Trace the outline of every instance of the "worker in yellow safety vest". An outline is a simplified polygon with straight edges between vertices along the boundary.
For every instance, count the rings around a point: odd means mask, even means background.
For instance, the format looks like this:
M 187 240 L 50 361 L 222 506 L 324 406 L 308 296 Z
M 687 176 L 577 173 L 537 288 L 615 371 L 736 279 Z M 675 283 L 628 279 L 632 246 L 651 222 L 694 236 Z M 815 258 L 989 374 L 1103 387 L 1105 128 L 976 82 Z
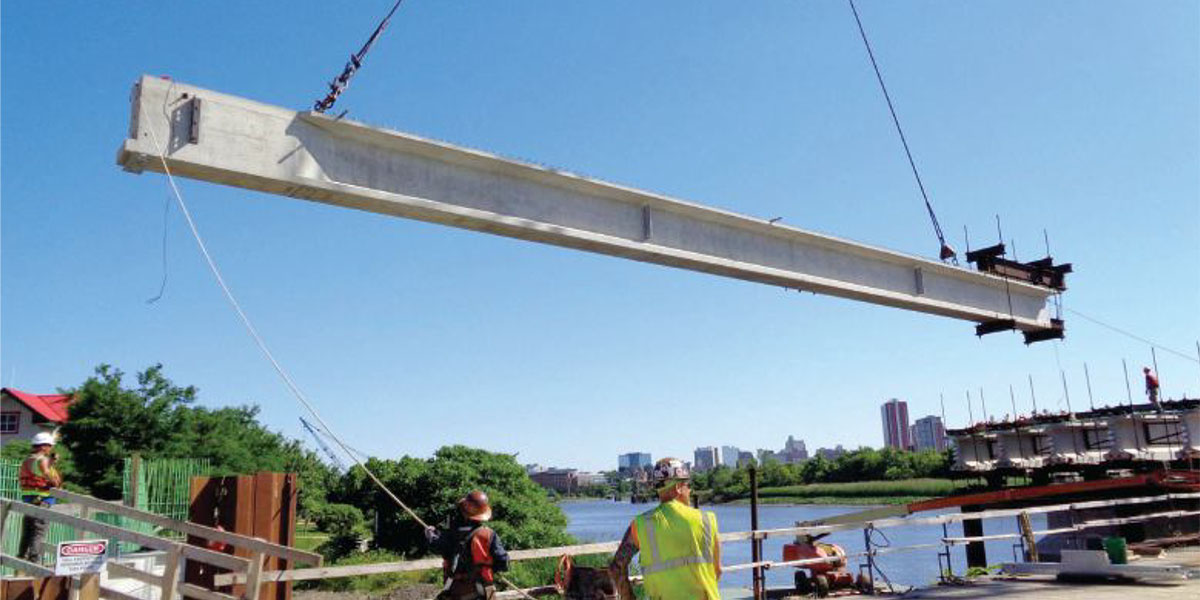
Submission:
M 665 458 L 658 461 L 653 470 L 652 481 L 658 493 L 660 504 L 655 508 L 637 516 L 630 525 L 608 568 L 622 600 L 635 598 L 628 578 L 628 566 L 634 554 L 639 554 L 639 563 L 642 570 L 645 595 L 649 600 L 720 600 L 717 581 L 721 574 L 718 530 L 715 514 L 692 508 L 689 504 L 691 496 L 689 469 L 683 462 L 674 458 Z
M 50 495 L 50 490 L 62 485 L 62 478 L 55 466 L 57 457 L 53 450 L 55 442 L 54 434 L 47 432 L 39 432 L 33 437 L 31 454 L 21 463 L 18 475 L 21 497 L 23 502 L 47 508 L 53 505 L 57 499 Z M 46 523 L 42 519 L 26 516 L 23 520 L 22 534 L 19 542 L 18 557 L 37 564 L 46 530 Z

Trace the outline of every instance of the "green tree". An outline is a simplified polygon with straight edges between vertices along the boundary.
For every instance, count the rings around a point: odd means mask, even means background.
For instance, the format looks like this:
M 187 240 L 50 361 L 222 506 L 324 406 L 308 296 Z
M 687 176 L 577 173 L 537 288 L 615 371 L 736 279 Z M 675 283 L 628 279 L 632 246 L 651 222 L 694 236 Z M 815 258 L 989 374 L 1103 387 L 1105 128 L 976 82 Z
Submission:
M 329 560 L 336 560 L 357 551 L 360 542 L 368 534 L 363 513 L 355 506 L 337 503 L 326 503 L 313 510 L 311 517 L 319 529 L 329 534 L 330 538 L 317 549 Z
M 138 386 L 129 390 L 123 386 L 123 372 L 102 364 L 96 370 L 95 375 L 74 391 L 75 399 L 69 409 L 69 421 L 61 428 L 64 444 L 75 454 L 78 474 L 94 494 L 106 499 L 118 499 L 121 492 L 124 459 L 137 451 L 148 457 L 163 455 L 171 439 L 177 434 L 180 423 L 178 409 L 194 402 L 196 388 L 175 386 L 163 376 L 160 364 L 138 374 Z
M 551 502 L 542 488 L 529 479 L 524 469 L 512 456 L 457 445 L 440 448 L 432 458 L 423 460 L 409 457 L 393 460 L 370 459 L 366 464 L 387 486 L 427 523 L 443 525 L 455 514 L 457 501 L 473 489 L 480 489 L 488 494 L 493 508 L 493 520 L 490 525 L 511 549 L 569 544 L 571 539 L 565 532 L 566 518 L 560 509 Z M 374 542 L 374 546 L 410 556 L 422 555 L 426 550 L 421 527 L 400 509 L 368 479 L 361 469 L 354 469 L 344 477 L 339 487 L 331 496 L 332 501 L 353 504 L 369 517 L 378 516 L 378 528 Z
M 147 459 L 162 458 L 196 458 L 209 460 L 215 475 L 245 474 L 260 471 L 292 471 L 300 473 L 300 500 L 302 512 L 318 507 L 332 477 L 327 466 L 293 440 L 289 440 L 259 423 L 257 406 L 241 406 L 212 409 L 193 405 L 197 397 L 196 387 L 179 387 L 164 375 L 162 365 L 155 365 L 138 374 L 135 386 L 125 387 L 124 372 L 102 364 L 89 379 L 73 392 L 76 397 L 69 410 L 69 420 L 61 429 L 63 444 L 74 457 L 74 472 L 69 480 L 87 487 L 90 492 L 102 498 L 117 499 L 121 495 L 124 460 L 136 453 Z

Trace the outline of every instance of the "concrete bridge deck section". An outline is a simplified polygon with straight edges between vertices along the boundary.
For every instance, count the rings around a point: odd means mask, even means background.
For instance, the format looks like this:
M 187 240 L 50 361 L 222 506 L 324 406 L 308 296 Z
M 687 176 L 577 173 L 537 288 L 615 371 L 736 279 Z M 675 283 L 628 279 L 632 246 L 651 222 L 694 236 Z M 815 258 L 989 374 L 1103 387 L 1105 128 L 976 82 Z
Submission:
M 1047 301 L 1053 290 L 716 209 L 405 134 L 310 112 L 298 112 L 145 75 L 134 88 L 129 136 L 118 153 L 118 163 L 131 172 L 163 171 L 157 139 L 173 174 L 260 191 L 735 278 L 982 323 L 1011 318 L 1017 329 L 1031 333 L 1052 328 Z

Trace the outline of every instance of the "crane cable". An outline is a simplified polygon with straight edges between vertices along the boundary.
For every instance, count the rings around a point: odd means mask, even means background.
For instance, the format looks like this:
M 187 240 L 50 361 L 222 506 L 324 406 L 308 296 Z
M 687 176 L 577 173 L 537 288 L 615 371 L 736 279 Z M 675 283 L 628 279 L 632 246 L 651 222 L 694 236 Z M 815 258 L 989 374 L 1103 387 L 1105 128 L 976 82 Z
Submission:
M 942 261 L 950 259 L 954 264 L 958 264 L 955 250 L 947 243 L 918 171 L 917 167 L 881 73 L 858 12 L 853 0 L 848 0 L 861 37 L 885 99 L 894 124 L 902 144 L 913 174 L 922 196 L 936 236 L 940 244 L 939 255 Z
M 151 125 L 147 124 L 147 129 L 158 151 L 160 160 L 177 203 L 187 223 L 191 233 L 216 281 L 247 331 L 291 393 L 330 437 L 357 466 L 361 467 L 371 480 L 404 511 L 423 527 L 428 527 L 427 523 L 402 501 L 356 456 L 352 453 L 341 439 L 333 433 L 331 429 L 275 357 L 244 311 L 224 279 L 200 234 L 196 225 L 178 188 L 165 156 L 165 150 Z
M 342 73 L 328 84 L 330 91 L 324 98 L 315 101 L 313 111 L 323 113 L 332 107 L 338 98 L 348 86 L 350 80 L 361 66 L 366 55 L 386 28 L 391 18 L 404 0 L 397 0 L 391 9 L 378 25 L 370 37 L 356 54 L 352 54 L 346 64 Z
M 427 530 L 430 526 L 383 483 L 349 448 L 331 429 L 277 360 L 246 314 L 228 286 L 202 238 L 178 187 L 166 159 L 165 151 L 152 127 L 148 124 L 146 128 L 158 150 L 159 158 L 173 194 L 188 225 L 191 233 L 216 281 L 247 331 L 289 390 L 299 402 L 319 424 L 321 429 L 329 436 L 356 465 L 362 469 L 376 486 L 382 491 L 400 508 L 423 528 Z M 532 600 L 537 600 L 500 573 L 496 573 L 496 577 L 523 597 Z

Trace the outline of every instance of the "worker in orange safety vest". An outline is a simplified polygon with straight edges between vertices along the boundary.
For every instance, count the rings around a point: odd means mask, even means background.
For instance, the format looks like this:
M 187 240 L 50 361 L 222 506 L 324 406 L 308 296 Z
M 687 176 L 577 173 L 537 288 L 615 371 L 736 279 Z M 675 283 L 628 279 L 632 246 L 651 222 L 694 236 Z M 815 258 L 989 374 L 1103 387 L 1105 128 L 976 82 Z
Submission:
M 55 440 L 54 433 L 40 432 L 33 437 L 31 454 L 21 463 L 18 475 L 21 499 L 25 503 L 48 508 L 57 501 L 50 493 L 50 489 L 62 486 L 62 478 L 56 468 L 57 456 L 53 451 Z M 45 536 L 46 524 L 44 520 L 25 515 L 17 556 L 27 561 L 37 563 Z
M 509 559 L 498 535 L 484 524 L 493 517 L 487 494 L 475 489 L 458 502 L 458 516 L 447 531 L 442 532 L 431 526 L 426 528 L 425 534 L 431 548 L 439 553 L 443 559 L 444 586 L 437 600 L 491 600 L 495 594 L 495 572 L 508 570 Z
M 1159 394 L 1159 381 L 1156 374 L 1148 366 L 1143 368 L 1145 379 L 1145 391 L 1151 403 L 1157 405 Z

